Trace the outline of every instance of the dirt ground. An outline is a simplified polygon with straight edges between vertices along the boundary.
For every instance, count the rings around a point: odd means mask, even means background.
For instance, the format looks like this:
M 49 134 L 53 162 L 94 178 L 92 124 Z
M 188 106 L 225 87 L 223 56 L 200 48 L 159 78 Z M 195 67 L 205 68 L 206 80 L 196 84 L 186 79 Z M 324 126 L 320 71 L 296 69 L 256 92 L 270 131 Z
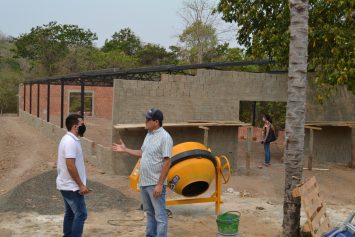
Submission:
M 0 236 L 61 236 L 63 216 L 63 208 L 60 194 L 55 189 L 55 170 L 54 165 L 56 160 L 57 144 L 43 136 L 37 131 L 23 122 L 17 117 L 0 117 Z M 280 148 L 276 146 L 272 147 L 272 165 L 261 169 L 257 167 L 262 158 L 262 147 L 253 143 L 252 168 L 250 175 L 246 175 L 243 158 L 245 154 L 242 143 L 239 150 L 240 157 L 238 172 L 232 176 L 228 184 L 222 186 L 223 194 L 222 212 L 229 211 L 241 211 L 241 220 L 239 226 L 239 236 L 245 237 L 280 236 L 283 212 L 282 207 L 283 199 L 284 167 L 280 160 L 282 154 Z M 144 214 L 139 210 L 139 194 L 134 192 L 129 189 L 128 177 L 107 174 L 87 163 L 88 176 L 93 192 L 87 196 L 87 202 L 89 214 L 84 230 L 85 236 L 135 236 L 139 237 L 144 236 L 145 222 Z M 339 226 L 351 211 L 355 211 L 355 170 L 338 165 L 328 164 L 315 164 L 319 167 L 330 169 L 326 171 L 311 171 L 305 170 L 304 177 L 316 176 L 323 197 L 327 204 L 327 211 L 334 226 Z M 173 217 L 169 219 L 169 236 L 208 237 L 217 235 L 216 215 L 214 213 L 214 204 L 175 205 L 168 208 L 173 212 Z M 101 134 L 93 131 L 100 128 L 92 126 L 88 123 L 88 131 L 92 130 L 91 134 Z M 175 194 L 168 192 L 168 198 L 176 198 Z M 305 222 L 304 212 L 302 212 L 301 223 Z M 211 185 L 209 192 L 214 189 Z

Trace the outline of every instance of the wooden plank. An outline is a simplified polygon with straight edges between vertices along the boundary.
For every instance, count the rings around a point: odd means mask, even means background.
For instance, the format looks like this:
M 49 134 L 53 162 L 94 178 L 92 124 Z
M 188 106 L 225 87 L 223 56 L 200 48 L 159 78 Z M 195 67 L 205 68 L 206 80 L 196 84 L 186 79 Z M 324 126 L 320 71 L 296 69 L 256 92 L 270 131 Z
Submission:
M 316 168 L 312 167 L 312 170 L 319 171 L 329 171 L 329 168 Z M 308 170 L 308 167 L 304 167 L 303 170 Z
M 304 205 L 304 209 L 306 213 L 307 211 L 309 215 L 308 214 L 310 220 L 314 219 L 315 217 L 318 213 L 320 209 L 324 208 L 323 202 L 316 198 L 315 197 L 312 201 Z
M 247 148 L 246 161 L 247 175 L 251 174 L 250 173 L 250 159 L 251 149 L 251 145 L 252 139 L 253 129 L 252 127 L 248 127 L 247 130 L 247 143 L 246 141 Z
M 199 128 L 205 130 L 209 130 L 209 128 L 204 126 L 199 126 Z
M 314 214 L 321 208 L 324 206 L 323 200 L 322 200 L 316 195 L 312 197 L 303 198 L 303 195 L 302 197 L 305 205 L 304 208 L 305 212 L 307 212 L 309 213 L 309 217 L 312 219 L 314 218 Z
M 302 189 L 302 195 L 303 195 L 310 190 L 314 189 L 314 187 L 317 187 L 316 180 L 315 176 L 313 176 L 307 180 L 302 186 L 301 191 Z
M 306 123 L 306 125 L 311 124 L 355 124 L 355 122 L 353 121 L 346 120 L 344 121 L 340 121 L 328 120 L 324 120 L 320 121 L 314 120 L 316 121 L 306 121 L 305 125 Z
M 310 189 L 315 186 L 316 181 L 314 176 L 306 180 L 301 184 L 299 184 L 294 190 L 293 188 L 292 194 L 294 197 L 298 197 L 302 195 L 303 195 L 303 193 L 308 191 Z
M 326 210 L 325 205 L 323 208 L 319 210 L 319 211 L 313 220 L 311 220 L 312 232 L 317 236 L 322 236 L 322 234 L 327 233 L 331 230 L 330 223 L 328 216 L 326 214 Z
M 231 120 L 229 121 L 225 120 L 227 121 L 219 120 L 189 120 L 186 122 L 191 123 L 215 123 L 230 124 L 240 123 L 247 124 L 243 122 L 242 122 L 238 120 L 233 120 L 235 121 Z
M 164 127 L 197 127 L 201 126 L 210 127 L 226 126 L 233 127 L 243 126 L 246 124 L 244 123 L 233 123 L 228 124 L 216 123 L 164 123 Z M 113 127 L 117 129 L 125 129 L 140 128 L 144 128 L 145 126 L 145 124 L 117 124 L 113 126 Z
M 194 127 L 205 126 L 209 126 L 216 125 L 213 123 L 201 123 L 197 124 L 185 123 L 164 123 L 164 127 Z M 117 129 L 134 128 L 144 128 L 145 126 L 145 124 L 141 123 L 143 124 L 138 123 L 140 124 L 117 124 L 113 126 Z
M 304 127 L 311 130 L 322 130 L 322 128 L 318 127 L 305 125 Z
M 312 170 L 313 156 L 314 156 L 313 153 L 313 145 L 314 131 L 312 128 L 310 131 L 309 147 L 309 151 L 310 153 L 308 159 L 308 169 L 311 170 Z
M 353 121 L 309 121 L 305 123 L 305 126 L 343 126 L 350 127 L 354 128 L 355 126 L 355 122 Z
M 308 200 L 309 199 L 313 198 L 315 196 L 319 196 L 319 189 L 317 185 L 318 184 L 311 184 L 313 185 L 308 185 L 303 187 L 302 190 L 302 198 L 304 198 Z
M 304 208 L 307 215 L 311 220 L 314 218 L 314 214 L 318 211 L 319 208 L 322 208 L 323 204 L 323 201 L 321 197 L 320 196 L 320 192 L 318 187 L 316 183 L 311 183 L 311 185 L 305 186 L 306 187 L 302 189 L 302 203 L 304 204 Z
M 293 190 L 292 193 L 293 197 L 301 196 L 302 205 L 306 215 L 307 221 L 304 228 L 309 228 L 313 237 L 321 237 L 323 233 L 328 233 L 331 229 L 330 222 L 328 217 L 326 213 L 326 206 L 321 197 L 317 182 L 315 177 L 313 176 L 302 184 Z
M 302 187 L 300 186 L 295 188 L 292 190 L 292 196 L 295 197 L 300 197 L 302 194 Z
M 302 190 L 302 198 L 305 200 L 313 203 L 312 200 L 316 198 L 321 199 L 319 189 L 317 188 L 311 188 L 306 191 Z
M 204 126 L 199 126 L 199 128 L 204 130 L 204 140 L 203 144 L 207 147 L 208 147 L 208 134 L 209 128 Z
M 303 226 L 302 229 L 303 232 L 310 233 L 311 231 L 311 227 L 308 220 L 307 220 Z
M 330 233 L 328 232 L 332 229 L 331 226 L 330 221 L 328 216 L 326 216 L 324 220 L 320 226 L 319 229 L 319 233 L 323 234 L 328 233 Z
M 232 162 L 230 162 L 231 164 L 231 171 L 232 173 L 236 173 L 240 170 L 237 169 L 239 168 L 238 166 L 239 162 L 238 164 L 239 157 L 238 156 L 239 138 L 238 140 L 239 127 L 236 127 L 234 131 L 235 131 L 235 139 L 232 139 L 231 148 L 232 146 L 232 152 L 234 152 L 234 156 L 233 153 L 231 156 Z

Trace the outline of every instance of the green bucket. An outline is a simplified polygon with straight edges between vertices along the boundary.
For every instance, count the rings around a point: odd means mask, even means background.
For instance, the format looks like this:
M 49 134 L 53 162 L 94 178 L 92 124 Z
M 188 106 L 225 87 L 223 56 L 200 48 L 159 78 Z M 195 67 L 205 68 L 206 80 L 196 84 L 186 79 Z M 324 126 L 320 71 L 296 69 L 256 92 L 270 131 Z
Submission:
M 217 216 L 217 220 L 216 220 L 218 228 L 218 234 L 221 236 L 237 236 L 238 232 L 239 222 L 241 214 L 239 211 L 229 211 Z

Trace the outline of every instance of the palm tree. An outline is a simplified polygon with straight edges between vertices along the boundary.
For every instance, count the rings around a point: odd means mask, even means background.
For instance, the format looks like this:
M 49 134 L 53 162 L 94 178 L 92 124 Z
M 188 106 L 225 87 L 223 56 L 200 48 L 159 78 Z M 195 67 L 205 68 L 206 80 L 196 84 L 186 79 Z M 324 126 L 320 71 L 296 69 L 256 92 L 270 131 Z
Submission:
M 308 0 L 289 0 L 290 16 L 290 38 L 289 57 L 288 80 L 288 94 L 286 120 L 285 169 L 285 185 L 284 204 L 283 209 L 284 213 L 283 222 L 283 236 L 292 237 L 300 236 L 300 208 L 301 207 L 300 198 L 292 198 L 292 191 L 300 182 L 302 178 L 304 150 L 304 130 L 305 114 L 306 92 L 307 77 L 308 39 Z

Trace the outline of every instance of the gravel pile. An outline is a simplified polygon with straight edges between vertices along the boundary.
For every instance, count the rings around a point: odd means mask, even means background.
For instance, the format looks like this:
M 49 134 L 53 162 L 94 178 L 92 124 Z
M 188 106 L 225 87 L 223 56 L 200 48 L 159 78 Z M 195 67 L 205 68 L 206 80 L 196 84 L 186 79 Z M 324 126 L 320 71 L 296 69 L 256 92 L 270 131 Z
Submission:
M 0 197 L 0 212 L 5 212 L 10 211 L 19 213 L 20 212 L 37 212 L 44 215 L 52 215 L 64 213 L 64 206 L 62 197 L 59 191 L 56 190 L 55 178 L 57 174 L 55 169 L 35 177 L 19 185 L 12 190 Z M 87 186 L 94 191 L 86 196 L 86 203 L 88 211 L 92 211 L 99 212 L 108 209 L 131 210 L 139 207 L 139 201 L 127 197 L 119 191 L 100 183 L 88 180 Z

